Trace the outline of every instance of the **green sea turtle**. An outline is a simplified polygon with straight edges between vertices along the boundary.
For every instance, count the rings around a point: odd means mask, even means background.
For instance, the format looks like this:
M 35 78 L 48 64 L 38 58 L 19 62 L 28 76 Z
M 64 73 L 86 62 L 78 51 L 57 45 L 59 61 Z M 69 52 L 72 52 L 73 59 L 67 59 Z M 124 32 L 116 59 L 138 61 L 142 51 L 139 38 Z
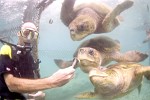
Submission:
M 100 67 L 101 57 L 100 58 L 101 53 L 98 51 L 92 48 L 88 47 L 82 47 L 84 48 L 80 48 L 78 53 L 77 58 L 80 64 L 84 69 L 88 70 L 89 74 L 89 78 L 95 89 L 94 88 L 94 92 L 87 92 L 81 93 L 75 97 L 78 98 L 90 98 L 99 97 L 107 100 L 111 100 L 118 97 L 121 97 L 126 94 L 137 88 L 139 89 L 139 94 L 142 81 L 144 75 L 150 75 L 150 66 L 143 66 L 140 64 L 132 62 L 122 62 L 110 65 L 104 69 L 103 67 Z
M 145 60 L 148 56 L 147 54 L 137 51 L 133 50 L 125 52 L 126 53 L 121 53 L 120 50 L 120 45 L 119 41 L 113 39 L 107 36 L 101 35 L 100 36 L 92 38 L 88 40 L 83 41 L 79 46 L 75 52 L 73 56 L 75 58 L 77 55 L 78 50 L 82 47 L 90 47 L 95 49 L 99 51 L 101 55 L 100 58 L 101 56 L 101 66 L 107 65 L 108 64 L 112 61 L 123 62 L 139 62 Z M 67 61 L 60 59 L 54 59 L 55 62 L 58 67 L 63 68 L 71 66 L 71 65 L 73 62 L 72 60 L 68 61 Z M 79 65 L 77 63 L 76 67 L 81 65 Z M 82 71 L 86 72 L 85 70 Z M 80 68 L 82 69 L 81 66 Z
M 64 0 L 63 4 L 62 5 L 61 11 L 60 18 L 64 24 L 65 25 L 69 28 L 70 32 L 70 37 L 71 35 L 72 40 L 77 41 L 81 40 L 87 36 L 94 33 L 94 34 L 111 32 L 113 30 L 118 26 L 120 22 L 119 23 L 118 15 L 122 12 L 129 8 L 133 5 L 133 1 L 129 0 L 125 0 L 125 1 L 119 4 L 113 9 L 107 5 L 101 2 L 98 2 L 82 3 L 79 5 L 75 6 L 75 1 L 77 0 Z

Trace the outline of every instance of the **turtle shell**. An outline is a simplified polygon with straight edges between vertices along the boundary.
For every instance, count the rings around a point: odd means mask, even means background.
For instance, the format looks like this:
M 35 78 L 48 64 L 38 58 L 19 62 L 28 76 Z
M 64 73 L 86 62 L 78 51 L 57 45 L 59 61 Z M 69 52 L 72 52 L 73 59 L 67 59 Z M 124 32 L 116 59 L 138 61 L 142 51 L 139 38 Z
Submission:
M 74 58 L 77 54 L 77 52 L 79 48 L 84 47 L 90 47 L 95 49 L 101 53 L 105 54 L 103 55 L 108 55 L 108 54 L 120 51 L 120 47 L 121 49 L 119 41 L 113 39 L 107 36 L 101 35 L 100 36 L 93 38 L 90 39 L 83 42 L 77 49 L 74 55 Z

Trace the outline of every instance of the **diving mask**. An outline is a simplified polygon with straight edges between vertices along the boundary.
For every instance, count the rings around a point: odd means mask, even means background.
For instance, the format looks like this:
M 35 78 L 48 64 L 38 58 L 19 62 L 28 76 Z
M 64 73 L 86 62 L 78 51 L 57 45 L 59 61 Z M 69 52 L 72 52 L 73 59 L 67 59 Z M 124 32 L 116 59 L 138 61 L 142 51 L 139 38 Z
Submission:
M 20 31 L 22 37 L 28 39 L 28 40 L 37 39 L 38 37 L 38 33 L 39 32 L 28 29 L 25 29 L 25 30 Z

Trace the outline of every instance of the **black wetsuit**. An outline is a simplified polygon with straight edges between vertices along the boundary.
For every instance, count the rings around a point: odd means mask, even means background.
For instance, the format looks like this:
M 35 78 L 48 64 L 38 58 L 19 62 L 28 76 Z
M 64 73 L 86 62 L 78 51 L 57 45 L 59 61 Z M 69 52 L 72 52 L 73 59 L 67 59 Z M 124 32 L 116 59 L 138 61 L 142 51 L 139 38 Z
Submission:
M 26 78 L 30 79 L 32 78 L 33 80 L 34 76 L 34 71 L 33 73 L 34 67 L 34 62 L 33 58 L 30 53 L 25 53 L 27 54 L 21 55 L 16 57 L 12 55 L 13 54 L 17 52 L 13 50 L 12 49 L 9 45 L 9 48 L 8 45 L 3 45 L 5 46 L 2 50 L 1 48 L 0 55 L 0 100 L 6 99 L 7 100 L 13 100 L 17 99 L 22 100 L 26 100 L 24 96 L 20 93 L 12 92 L 10 92 L 4 80 L 4 74 L 7 73 L 13 74 L 15 77 L 22 78 Z M 11 53 L 7 51 L 10 51 L 10 50 L 7 50 L 4 52 L 5 49 L 11 49 L 12 52 Z M 10 54 L 11 55 L 13 56 L 11 58 Z

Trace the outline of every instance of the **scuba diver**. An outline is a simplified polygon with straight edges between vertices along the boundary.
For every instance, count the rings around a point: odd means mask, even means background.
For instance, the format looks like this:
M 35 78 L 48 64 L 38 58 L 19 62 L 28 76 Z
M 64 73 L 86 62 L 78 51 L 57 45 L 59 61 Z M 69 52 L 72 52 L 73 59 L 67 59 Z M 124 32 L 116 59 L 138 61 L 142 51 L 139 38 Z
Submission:
M 43 100 L 45 96 L 45 95 L 42 91 L 42 90 L 54 88 L 62 86 L 69 82 L 73 77 L 74 75 L 75 70 L 72 65 L 68 68 L 62 69 L 60 69 L 56 72 L 48 77 L 44 78 L 35 78 L 34 71 L 37 70 L 36 64 L 35 63 L 31 54 L 32 47 L 31 43 L 33 40 L 38 38 L 38 36 L 37 27 L 31 22 L 26 22 L 21 26 L 21 30 L 17 33 L 18 38 L 18 42 L 17 45 L 6 42 L 1 48 L 0 53 L 0 100 L 24 100 L 28 99 L 37 100 Z

